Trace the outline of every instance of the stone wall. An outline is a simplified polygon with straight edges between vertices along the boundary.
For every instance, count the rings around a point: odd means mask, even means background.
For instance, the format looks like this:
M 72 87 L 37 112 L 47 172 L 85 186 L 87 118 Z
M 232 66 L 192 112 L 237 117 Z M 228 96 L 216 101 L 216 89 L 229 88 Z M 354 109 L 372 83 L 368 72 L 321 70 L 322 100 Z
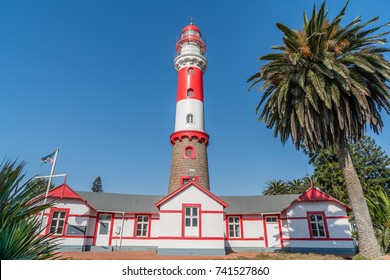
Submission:
M 185 176 L 189 176 L 189 169 L 195 169 L 195 177 L 199 177 L 198 183 L 203 187 L 209 190 L 210 189 L 209 184 L 208 160 L 207 157 L 207 147 L 202 141 L 201 143 L 196 139 L 189 140 L 188 138 L 183 138 L 181 142 L 177 140 L 172 147 L 172 157 L 170 175 L 168 193 L 169 194 L 180 188 L 180 177 Z M 184 158 L 184 151 L 187 146 L 193 146 L 195 154 L 195 158 Z

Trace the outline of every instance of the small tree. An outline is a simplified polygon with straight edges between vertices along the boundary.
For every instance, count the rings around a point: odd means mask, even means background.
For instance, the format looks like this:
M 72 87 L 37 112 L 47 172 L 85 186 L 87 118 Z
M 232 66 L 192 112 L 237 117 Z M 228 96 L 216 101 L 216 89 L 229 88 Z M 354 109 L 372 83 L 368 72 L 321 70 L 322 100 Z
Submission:
M 103 192 L 101 177 L 99 175 L 94 181 L 92 185 L 91 191 L 92 190 L 94 192 Z

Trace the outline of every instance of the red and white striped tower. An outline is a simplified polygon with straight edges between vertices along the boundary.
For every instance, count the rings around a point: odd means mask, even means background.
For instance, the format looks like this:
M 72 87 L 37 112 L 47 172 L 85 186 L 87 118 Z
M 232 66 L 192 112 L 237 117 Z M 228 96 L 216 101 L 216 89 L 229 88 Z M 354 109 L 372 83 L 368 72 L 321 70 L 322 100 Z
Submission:
M 175 130 L 170 137 L 170 141 L 173 148 L 168 193 L 171 193 L 183 185 L 189 180 L 195 180 L 204 188 L 209 189 L 209 177 L 208 170 L 207 149 L 209 138 L 208 134 L 204 132 L 203 79 L 203 74 L 207 66 L 207 60 L 204 55 L 206 51 L 206 44 L 200 30 L 192 22 L 182 30 L 176 44 L 176 50 L 177 54 L 174 60 L 174 66 L 178 73 L 178 82 L 175 126 Z

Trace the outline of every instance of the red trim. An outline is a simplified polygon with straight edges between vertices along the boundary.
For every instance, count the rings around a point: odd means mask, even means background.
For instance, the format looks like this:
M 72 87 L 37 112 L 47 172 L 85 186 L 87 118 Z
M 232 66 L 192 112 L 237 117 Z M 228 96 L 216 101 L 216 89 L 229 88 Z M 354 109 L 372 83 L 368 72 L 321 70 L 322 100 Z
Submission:
M 183 153 L 183 158 L 194 159 L 196 159 L 196 156 L 195 149 L 192 145 L 188 145 L 184 148 Z M 191 156 L 187 156 L 186 153 L 187 149 L 190 149 L 191 151 Z
M 351 238 L 283 238 L 284 241 L 352 241 L 355 239 Z
M 63 229 L 61 234 L 53 234 L 53 236 L 59 237 L 63 237 L 65 236 L 68 223 L 69 214 L 70 210 L 69 208 L 57 208 L 53 207 L 49 209 L 51 210 L 50 211 L 48 219 L 48 224 L 47 222 L 45 233 L 48 234 L 51 226 L 51 224 L 53 217 L 53 213 L 56 212 L 65 212 L 65 217 Z
M 326 219 L 349 219 L 349 216 L 327 216 Z
M 287 220 L 307 220 L 307 216 L 305 217 L 291 217 L 279 218 L 284 221 Z M 325 218 L 330 219 L 349 219 L 349 217 L 347 216 L 328 216 Z
M 268 237 L 267 232 L 266 219 L 263 219 L 263 226 L 264 234 L 265 248 L 268 248 Z
M 282 218 L 280 219 L 284 221 L 291 220 L 305 220 L 308 218 L 306 217 L 284 217 L 286 218 Z
M 180 213 L 181 215 L 182 211 L 183 210 L 160 210 L 160 213 Z
M 320 190 L 314 187 L 310 187 L 306 192 L 301 195 L 296 199 L 292 202 L 291 201 L 290 205 L 283 209 L 281 212 L 282 213 L 286 211 L 296 202 L 307 202 L 326 201 L 331 201 L 336 203 L 346 209 L 346 211 L 352 211 L 352 210 L 349 206 L 334 198 L 326 194 Z
M 155 206 L 159 209 L 162 204 L 171 199 L 183 191 L 191 186 L 194 186 L 207 195 L 213 199 L 224 207 L 228 207 L 228 204 L 213 194 L 208 190 L 199 185 L 198 183 L 194 181 L 191 181 L 189 182 L 170 194 L 155 204 Z
M 191 139 L 196 139 L 197 141 L 201 143 L 203 140 L 203 143 L 207 146 L 208 146 L 209 136 L 207 133 L 201 131 L 189 130 L 183 130 L 181 131 L 177 131 L 171 134 L 170 139 L 171 145 L 173 145 L 177 142 L 175 141 L 180 141 L 180 142 L 184 139 L 182 138 L 187 138 L 191 141 L 193 140 Z
M 278 225 L 279 233 L 281 248 L 285 247 L 284 246 L 283 238 L 282 223 L 281 225 L 282 221 L 280 219 L 280 215 L 278 215 Z
M 242 217 L 243 221 L 261 221 L 264 219 L 260 218 L 244 218 L 243 216 L 243 219 Z
M 199 176 L 189 177 L 191 176 L 180 176 L 180 186 L 182 186 L 188 183 L 192 178 L 196 179 L 194 181 L 198 182 L 199 180 Z M 188 181 L 184 183 L 185 180 L 186 180 Z
M 93 218 L 97 218 L 97 216 L 95 216 L 84 214 L 69 214 L 69 217 L 82 217 Z
M 328 232 L 327 218 L 325 212 L 326 211 L 308 211 L 310 212 L 306 212 L 307 216 L 308 227 L 310 236 L 310 239 L 323 240 L 330 238 L 329 231 Z M 325 238 L 323 237 L 313 237 L 313 235 L 311 227 L 310 215 L 321 215 L 323 220 L 325 231 Z
M 159 239 L 166 240 L 225 240 L 225 238 L 223 237 L 188 237 L 170 236 L 160 236 Z
M 111 223 L 110 227 L 109 240 L 109 246 L 113 245 L 112 244 L 112 242 L 113 234 L 112 236 L 113 233 L 114 219 L 113 219 L 115 215 L 116 214 L 111 214 Z
M 201 204 L 182 204 L 182 218 L 181 237 L 184 238 L 189 238 L 185 236 L 185 208 L 188 207 L 198 208 L 198 237 L 201 238 L 202 236 L 202 215 Z
M 260 237 L 256 238 L 225 238 L 225 240 L 233 241 L 237 241 L 235 240 L 240 241 L 263 241 L 264 239 L 263 237 Z
M 202 214 L 224 214 L 224 211 L 216 210 L 204 210 L 203 209 Z
M 96 245 L 97 234 L 98 224 L 99 217 L 99 213 L 97 213 L 97 218 L 95 220 L 94 236 L 93 241 L 93 245 Z
M 122 236 L 122 238 L 120 237 L 113 237 L 113 241 L 115 239 L 119 239 L 134 240 L 142 240 L 143 243 L 146 240 L 157 240 L 160 238 L 158 237 L 150 237 L 146 238 L 138 237 Z

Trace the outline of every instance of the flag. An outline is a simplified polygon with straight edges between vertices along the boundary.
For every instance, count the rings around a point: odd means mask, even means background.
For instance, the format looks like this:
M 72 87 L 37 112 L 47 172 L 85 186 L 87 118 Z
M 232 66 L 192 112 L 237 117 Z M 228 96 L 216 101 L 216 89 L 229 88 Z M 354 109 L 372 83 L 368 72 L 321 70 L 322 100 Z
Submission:
M 54 156 L 56 152 L 54 152 L 46 156 L 41 158 L 42 162 L 43 160 L 42 164 L 45 163 L 52 163 L 54 160 Z

